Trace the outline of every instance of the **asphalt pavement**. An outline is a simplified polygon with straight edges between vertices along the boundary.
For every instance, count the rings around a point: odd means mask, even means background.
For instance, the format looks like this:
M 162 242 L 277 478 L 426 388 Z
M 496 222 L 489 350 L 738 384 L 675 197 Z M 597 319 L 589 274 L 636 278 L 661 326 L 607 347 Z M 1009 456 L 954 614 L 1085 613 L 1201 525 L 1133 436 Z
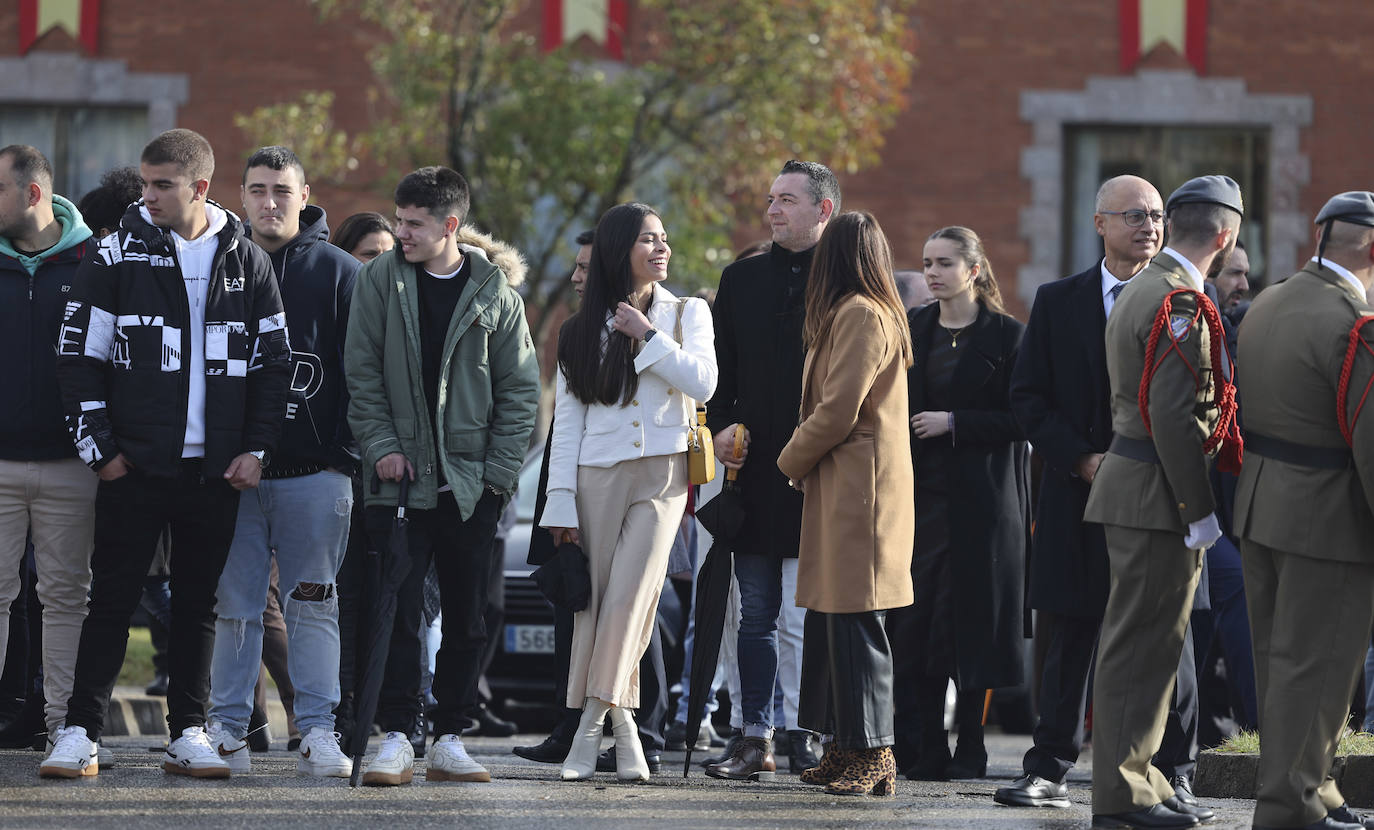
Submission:
M 610 830 L 614 828 L 786 828 L 797 830 L 832 828 L 1087 828 L 1091 820 L 1088 756 L 1069 776 L 1071 805 L 1068 809 L 1011 809 L 992 802 L 992 791 L 1020 773 L 1019 760 L 1030 742 L 1027 736 L 988 735 L 989 778 L 954 782 L 898 782 L 896 798 L 836 797 L 783 773 L 772 783 L 726 782 L 708 778 L 696 767 L 686 780 L 681 776 L 683 753 L 667 753 L 664 772 L 643 785 L 617 784 L 612 774 L 599 774 L 594 782 L 565 783 L 557 780 L 558 767 L 525 761 L 509 752 L 512 746 L 537 742 L 542 736 L 468 739 L 468 751 L 492 772 L 491 784 L 425 783 L 423 759 L 416 762 L 415 783 L 403 787 L 350 789 L 346 780 L 297 777 L 294 757 L 279 740 L 270 753 L 253 755 L 253 772 L 223 781 L 201 781 L 163 773 L 160 754 L 148 750 L 156 741 L 147 737 L 110 738 L 117 764 L 92 778 L 73 781 L 41 781 L 37 776 L 40 752 L 0 750 L 0 828 L 153 828 L 364 827 L 373 829 L 430 827 Z M 1201 799 L 1219 814 L 1213 829 L 1249 828 L 1253 801 Z

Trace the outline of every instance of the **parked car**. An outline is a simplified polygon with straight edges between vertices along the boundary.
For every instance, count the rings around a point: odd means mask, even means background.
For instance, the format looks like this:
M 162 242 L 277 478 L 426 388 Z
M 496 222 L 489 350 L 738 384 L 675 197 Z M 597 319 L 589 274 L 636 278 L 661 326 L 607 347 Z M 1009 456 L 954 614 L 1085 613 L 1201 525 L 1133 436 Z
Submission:
M 527 561 L 534 517 L 542 452 L 542 443 L 527 456 L 520 474 L 517 494 L 510 507 L 515 511 L 515 522 L 506 539 L 504 552 L 505 618 L 502 631 L 488 633 L 500 638 L 500 645 L 487 672 L 487 680 L 497 701 L 509 699 L 535 703 L 552 703 L 555 676 L 553 608 L 537 587 L 531 575 L 534 569 Z

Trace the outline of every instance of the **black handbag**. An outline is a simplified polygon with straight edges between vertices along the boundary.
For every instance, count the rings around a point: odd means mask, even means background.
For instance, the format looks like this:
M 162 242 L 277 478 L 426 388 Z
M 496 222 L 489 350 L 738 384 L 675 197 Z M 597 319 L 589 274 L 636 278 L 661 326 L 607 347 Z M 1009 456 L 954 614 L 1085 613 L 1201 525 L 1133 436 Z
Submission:
M 579 545 L 567 540 L 560 542 L 553 556 L 533 572 L 532 576 L 543 595 L 553 604 L 576 612 L 585 610 L 589 606 L 591 591 L 591 581 L 588 559 Z

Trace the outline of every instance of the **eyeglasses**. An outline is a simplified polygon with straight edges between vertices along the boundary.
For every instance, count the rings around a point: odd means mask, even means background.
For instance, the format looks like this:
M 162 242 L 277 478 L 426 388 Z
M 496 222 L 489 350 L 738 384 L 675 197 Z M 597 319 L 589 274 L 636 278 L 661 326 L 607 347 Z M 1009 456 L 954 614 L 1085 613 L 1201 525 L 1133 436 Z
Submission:
M 1097 212 L 1106 215 L 1117 215 L 1122 216 L 1125 223 L 1128 227 L 1142 227 L 1148 217 L 1152 224 L 1162 224 L 1164 216 L 1162 211 L 1146 211 L 1135 209 L 1123 211 L 1116 211 L 1102 210 Z

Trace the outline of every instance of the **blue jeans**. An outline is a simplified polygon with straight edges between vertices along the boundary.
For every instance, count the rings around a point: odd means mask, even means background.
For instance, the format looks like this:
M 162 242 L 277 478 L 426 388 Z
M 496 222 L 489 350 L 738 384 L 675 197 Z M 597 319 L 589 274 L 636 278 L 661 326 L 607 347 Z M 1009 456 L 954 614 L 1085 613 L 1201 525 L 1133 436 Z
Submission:
M 270 556 L 277 559 L 288 642 L 288 672 L 295 688 L 294 713 L 302 735 L 317 727 L 334 731 L 333 710 L 340 701 L 338 603 L 335 580 L 347 543 L 354 494 L 349 476 L 325 470 L 311 475 L 261 481 L 257 489 L 243 492 L 233 542 L 217 590 L 215 647 L 212 662 L 210 719 L 219 722 L 238 738 L 246 735 L 261 658 L 263 631 L 261 620 L 269 585 Z M 304 599 L 298 592 L 302 585 L 327 586 Z
M 777 621 L 782 599 L 782 583 L 781 560 L 770 556 L 745 554 L 734 558 L 735 576 L 740 589 L 741 617 L 738 638 L 738 657 L 741 685 L 741 715 L 745 726 L 761 726 L 772 729 L 774 723 L 774 692 L 777 679 L 778 657 Z

